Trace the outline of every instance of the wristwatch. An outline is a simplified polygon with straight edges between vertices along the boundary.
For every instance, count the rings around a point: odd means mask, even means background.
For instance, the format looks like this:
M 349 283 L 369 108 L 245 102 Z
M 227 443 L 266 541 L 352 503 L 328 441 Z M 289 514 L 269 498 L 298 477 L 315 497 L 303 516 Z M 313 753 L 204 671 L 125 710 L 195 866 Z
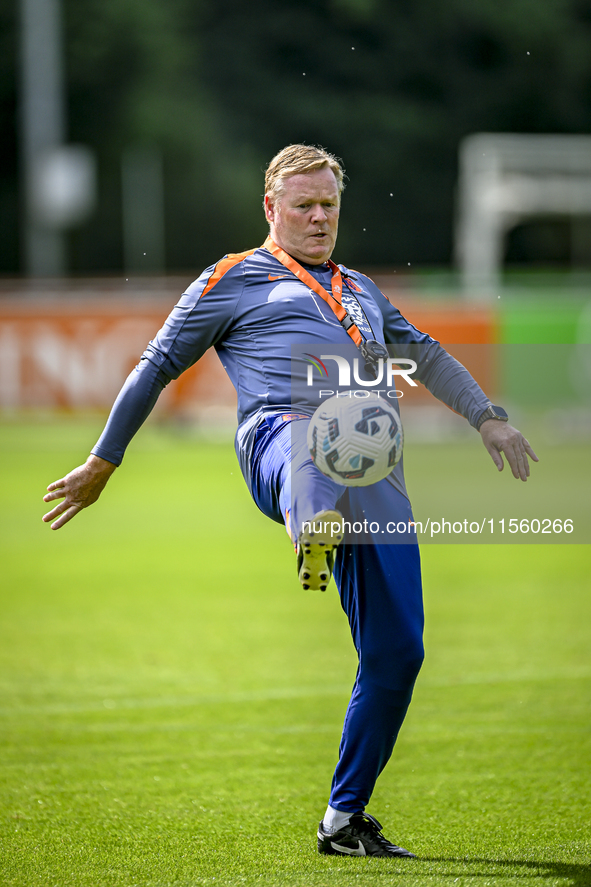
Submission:
M 494 419 L 506 422 L 508 421 L 508 414 L 502 407 L 494 405 L 489 405 L 485 411 L 480 416 L 477 422 L 476 429 L 478 432 L 484 422 L 489 419 Z

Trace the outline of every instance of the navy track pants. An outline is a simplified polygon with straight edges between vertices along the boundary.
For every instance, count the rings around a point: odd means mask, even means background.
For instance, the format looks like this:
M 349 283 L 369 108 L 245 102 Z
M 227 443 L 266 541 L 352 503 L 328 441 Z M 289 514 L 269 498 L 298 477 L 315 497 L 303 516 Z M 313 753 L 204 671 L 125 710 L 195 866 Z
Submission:
M 318 511 L 336 508 L 353 524 L 369 518 L 381 527 L 375 535 L 365 531 L 361 545 L 346 529 L 345 540 L 337 550 L 334 573 L 343 609 L 347 615 L 359 661 L 357 676 L 345 719 L 337 765 L 334 775 L 329 803 L 334 808 L 348 812 L 362 811 L 368 803 L 377 779 L 390 757 L 410 701 L 415 681 L 423 660 L 423 611 L 419 553 L 416 541 L 405 544 L 385 544 L 381 529 L 389 521 L 413 521 L 409 501 L 386 480 L 366 487 L 343 487 L 321 474 L 311 461 L 305 441 L 306 420 L 288 421 L 275 417 L 266 419 L 258 429 L 252 459 L 251 493 L 261 511 L 277 522 L 286 523 L 293 540 L 297 539 L 303 521 L 311 519 Z M 298 434 L 291 433 L 296 424 Z

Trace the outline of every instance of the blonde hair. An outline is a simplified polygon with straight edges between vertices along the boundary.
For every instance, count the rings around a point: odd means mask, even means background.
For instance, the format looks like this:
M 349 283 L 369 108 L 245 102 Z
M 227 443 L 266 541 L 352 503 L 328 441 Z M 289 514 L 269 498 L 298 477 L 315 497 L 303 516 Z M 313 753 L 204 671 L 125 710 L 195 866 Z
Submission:
M 283 148 L 270 162 L 265 173 L 265 194 L 274 199 L 278 198 L 283 190 L 283 180 L 297 174 L 304 174 L 328 166 L 334 174 L 337 182 L 339 197 L 345 188 L 344 181 L 345 170 L 340 159 L 320 147 L 301 144 L 293 144 Z

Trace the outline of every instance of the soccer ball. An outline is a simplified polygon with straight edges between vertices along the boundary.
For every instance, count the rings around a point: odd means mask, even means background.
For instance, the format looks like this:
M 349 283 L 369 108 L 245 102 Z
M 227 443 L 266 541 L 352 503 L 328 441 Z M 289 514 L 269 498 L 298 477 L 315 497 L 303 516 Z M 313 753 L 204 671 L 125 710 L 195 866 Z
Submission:
M 312 460 L 321 472 L 336 482 L 348 486 L 365 486 L 378 482 L 390 474 L 402 455 L 403 443 L 403 430 L 398 413 L 392 405 L 379 396 L 362 399 L 333 396 L 318 407 L 311 419 L 307 434 L 307 441 Z

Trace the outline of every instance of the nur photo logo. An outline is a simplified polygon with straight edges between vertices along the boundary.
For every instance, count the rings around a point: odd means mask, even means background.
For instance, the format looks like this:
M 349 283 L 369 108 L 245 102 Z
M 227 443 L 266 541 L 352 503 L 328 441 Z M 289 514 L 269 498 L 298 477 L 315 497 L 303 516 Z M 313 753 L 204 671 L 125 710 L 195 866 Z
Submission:
M 417 371 L 417 362 L 409 358 L 388 357 L 385 361 L 382 357 L 376 361 L 376 376 L 372 379 L 362 378 L 360 374 L 360 361 L 357 357 L 350 360 L 345 356 L 337 354 L 322 354 L 318 356 L 306 352 L 304 359 L 308 364 L 306 382 L 306 387 L 313 387 L 317 381 L 322 382 L 329 378 L 330 370 L 325 362 L 334 361 L 338 375 L 338 387 L 347 391 L 336 391 L 329 389 L 320 389 L 319 398 L 334 396 L 348 396 L 367 397 L 374 393 L 396 398 L 404 396 L 404 392 L 396 388 L 395 380 L 401 380 L 412 387 L 418 387 L 411 375 Z M 374 389 L 383 383 L 387 386 L 374 392 L 365 389 Z M 351 385 L 357 385 L 361 390 L 351 390 Z

